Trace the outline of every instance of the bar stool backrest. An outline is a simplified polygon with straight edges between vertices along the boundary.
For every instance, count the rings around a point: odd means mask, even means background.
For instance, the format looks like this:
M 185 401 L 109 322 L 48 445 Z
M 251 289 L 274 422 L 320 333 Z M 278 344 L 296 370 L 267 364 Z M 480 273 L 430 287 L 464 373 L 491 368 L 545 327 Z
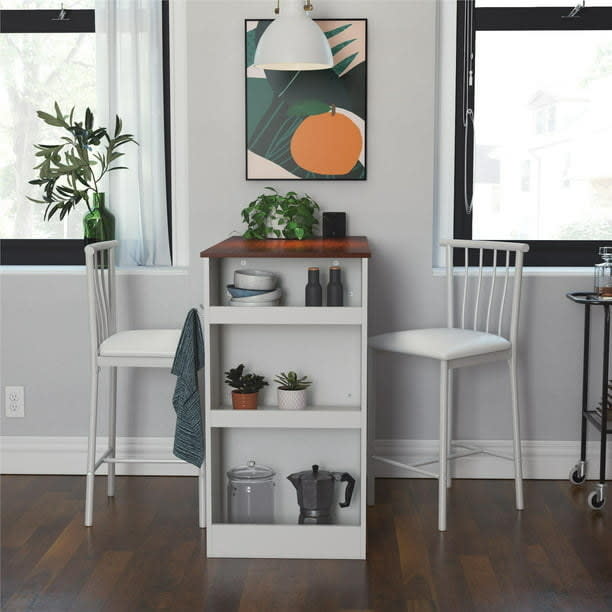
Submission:
M 115 255 L 114 250 L 118 245 L 118 240 L 95 243 L 85 246 L 85 254 L 87 277 L 90 339 L 91 347 L 95 359 L 98 355 L 98 350 L 101 343 L 116 332 L 116 293 L 115 270 Z
M 529 244 L 491 241 L 457 240 L 441 240 L 441 246 L 445 247 L 446 253 L 447 281 L 447 326 L 482 331 L 505 337 L 515 345 L 517 341 L 522 278 L 523 256 L 529 249 Z M 457 248 L 463 250 L 463 282 L 454 283 L 454 252 Z M 471 250 L 476 250 L 478 264 L 474 266 L 469 265 L 470 254 Z M 510 299 L 509 314 L 506 304 Z M 461 306 L 456 312 L 456 306 Z

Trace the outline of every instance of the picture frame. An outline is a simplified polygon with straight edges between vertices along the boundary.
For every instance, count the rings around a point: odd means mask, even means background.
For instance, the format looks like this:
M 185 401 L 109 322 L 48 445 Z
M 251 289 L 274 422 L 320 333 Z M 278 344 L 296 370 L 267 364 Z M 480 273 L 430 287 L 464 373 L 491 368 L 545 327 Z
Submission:
M 314 20 L 328 37 L 334 58 L 334 67 L 327 70 L 293 72 L 261 70 L 253 65 L 254 54 L 260 37 L 272 20 L 245 19 L 245 180 L 367 180 L 367 18 L 350 19 L 324 19 Z

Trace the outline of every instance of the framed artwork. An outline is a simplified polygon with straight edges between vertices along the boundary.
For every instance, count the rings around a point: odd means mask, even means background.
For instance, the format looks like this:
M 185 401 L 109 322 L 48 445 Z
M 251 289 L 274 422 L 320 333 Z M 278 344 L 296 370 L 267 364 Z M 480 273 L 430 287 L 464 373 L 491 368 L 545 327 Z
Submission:
M 254 180 L 366 180 L 367 19 L 315 20 L 328 38 L 334 59 L 334 67 L 327 70 L 303 71 L 279 71 L 263 70 L 253 66 L 254 55 L 259 39 L 272 20 L 245 20 L 246 137 L 246 179 Z

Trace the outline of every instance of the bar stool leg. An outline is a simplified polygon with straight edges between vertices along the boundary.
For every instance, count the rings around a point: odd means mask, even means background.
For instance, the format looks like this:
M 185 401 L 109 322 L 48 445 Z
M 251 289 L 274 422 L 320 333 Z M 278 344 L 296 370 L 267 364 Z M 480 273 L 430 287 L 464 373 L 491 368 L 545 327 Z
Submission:
M 117 392 L 117 367 L 109 367 L 109 410 L 108 433 L 108 446 L 111 451 L 109 457 L 115 458 L 116 454 L 116 414 Z M 107 495 L 112 498 L 115 494 L 115 463 L 107 463 Z
M 95 470 L 96 442 L 97 416 L 97 404 L 99 373 L 99 369 L 97 364 L 93 364 L 91 374 L 90 401 L 90 417 L 88 443 L 87 472 L 86 483 L 85 518 L 84 522 L 85 526 L 91 526 L 93 522 L 93 503 Z
M 454 371 L 451 367 L 448 371 L 448 413 L 447 436 L 447 451 L 449 457 L 452 453 L 453 420 L 453 385 Z M 447 463 L 447 479 L 446 477 L 447 488 L 451 488 L 452 484 L 452 478 L 451 471 L 452 467 L 450 459 Z
M 447 457 L 448 435 L 448 365 L 446 361 L 441 361 L 440 368 L 440 417 L 439 450 L 438 517 L 438 527 L 439 531 L 446 531 L 447 513 L 446 505 L 447 499 L 447 474 L 448 468 Z
M 513 439 L 515 483 L 516 505 L 517 510 L 524 510 L 524 502 L 522 478 L 522 462 L 521 449 L 520 422 L 518 400 L 518 388 L 516 359 L 514 351 L 511 358 L 508 362 L 509 367 L 512 402 Z

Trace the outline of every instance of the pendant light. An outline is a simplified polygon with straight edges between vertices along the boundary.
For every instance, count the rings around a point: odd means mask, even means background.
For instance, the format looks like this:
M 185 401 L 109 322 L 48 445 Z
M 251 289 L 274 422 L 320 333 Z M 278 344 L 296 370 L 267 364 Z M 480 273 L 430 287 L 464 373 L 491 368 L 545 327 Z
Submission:
M 268 70 L 302 71 L 327 69 L 333 67 L 333 59 L 330 47 L 325 35 L 317 24 L 312 21 L 311 17 L 312 5 L 309 0 L 284 0 L 281 9 L 279 0 L 279 5 L 275 11 L 278 15 L 263 33 L 260 39 L 255 53 L 254 66 Z

